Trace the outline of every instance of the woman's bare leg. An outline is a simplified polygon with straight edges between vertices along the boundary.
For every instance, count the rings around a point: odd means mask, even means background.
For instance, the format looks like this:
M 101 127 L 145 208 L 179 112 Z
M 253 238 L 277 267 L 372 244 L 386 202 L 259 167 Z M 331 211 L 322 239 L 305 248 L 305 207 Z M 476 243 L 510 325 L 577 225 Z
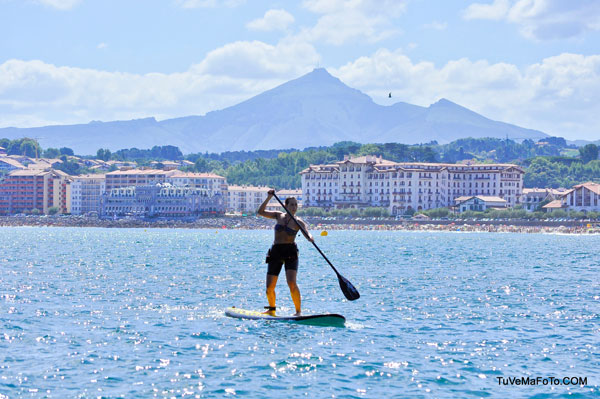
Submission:
M 286 270 L 286 278 L 294 305 L 295 305 L 296 315 L 301 315 L 301 295 L 298 287 L 296 282 L 297 272 L 296 270 Z
M 275 289 L 278 278 L 278 276 L 271 275 L 267 274 L 266 281 L 266 292 L 267 298 L 269 305 L 269 307 L 274 308 L 275 308 L 276 304 L 276 298 Z M 264 313 L 271 314 L 275 315 L 275 311 L 270 311 L 270 310 Z

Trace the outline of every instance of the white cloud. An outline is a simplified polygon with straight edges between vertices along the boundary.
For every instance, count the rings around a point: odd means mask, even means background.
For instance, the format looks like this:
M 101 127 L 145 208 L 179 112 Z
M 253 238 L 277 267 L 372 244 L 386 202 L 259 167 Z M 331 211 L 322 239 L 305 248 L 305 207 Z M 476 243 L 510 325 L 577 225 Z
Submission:
M 463 13 L 464 19 L 486 19 L 505 20 L 518 26 L 522 35 L 530 39 L 543 40 L 566 38 L 577 36 L 589 31 L 600 31 L 600 1 L 594 0 L 579 0 L 575 1 L 555 0 L 495 0 L 492 4 L 473 3 Z
M 133 74 L 56 66 L 39 61 L 10 60 L 0 64 L 0 126 L 34 126 L 49 123 L 86 123 L 92 120 L 116 120 L 154 116 L 158 119 L 201 114 L 233 105 L 310 71 L 320 62 L 320 56 L 312 45 L 293 37 L 289 37 L 274 45 L 258 41 L 238 41 L 209 52 L 202 61 L 183 72 L 167 74 Z M 371 55 L 358 58 L 336 69 L 328 68 L 330 72 L 349 85 L 365 92 L 381 103 L 389 104 L 388 93 L 393 91 L 393 101 L 402 101 L 426 106 L 444 97 L 493 119 L 500 120 L 570 138 L 597 138 L 600 121 L 600 102 L 596 101 L 600 88 L 600 55 L 588 56 L 573 54 L 562 54 L 525 67 L 518 67 L 509 63 L 490 63 L 486 61 L 474 61 L 464 58 L 451 61 L 439 67 L 430 62 L 413 62 L 404 52 L 381 49 Z
M 573 138 L 590 138 L 595 132 L 597 140 L 597 128 L 600 124 L 600 103 L 595 100 L 600 89 L 600 55 L 588 56 L 565 54 L 545 59 L 541 62 L 521 69 L 514 65 L 506 63 L 491 64 L 486 61 L 473 61 L 466 59 L 453 60 L 440 68 L 429 62 L 414 63 L 402 52 L 382 49 L 369 57 L 361 57 L 331 72 L 347 84 L 371 95 L 378 102 L 388 105 L 387 95 L 390 91 L 394 93 L 394 101 L 402 101 L 427 106 L 442 98 L 446 98 L 490 118 L 544 131 L 548 133 Z
M 247 42 L 241 41 L 231 43 L 210 52 L 201 63 L 194 68 L 198 73 L 216 75 L 224 75 L 239 78 L 279 78 L 296 76 L 304 71 L 308 71 L 319 62 L 319 56 L 314 48 L 309 44 L 287 37 L 275 46 L 258 41 Z
M 98 49 L 104 49 L 108 47 L 108 44 L 107 44 L 103 42 L 101 44 L 100 42 L 97 46 Z
M 463 17 L 468 20 L 473 19 L 480 19 L 499 20 L 505 18 L 508 13 L 510 6 L 509 0 L 494 0 L 492 4 L 488 4 L 474 3 L 468 6 L 463 13 Z
M 391 17 L 399 17 L 406 9 L 407 0 L 303 0 L 303 7 L 314 13 L 323 14 L 334 14 L 342 12 L 349 9 L 356 10 L 366 15 L 387 15 Z
M 266 31 L 281 30 L 285 30 L 290 25 L 294 22 L 294 18 L 291 14 L 286 11 L 282 9 L 271 9 L 266 12 L 263 18 L 256 19 L 250 22 L 246 25 L 248 29 L 255 30 Z
M 233 8 L 245 3 L 245 0 L 176 0 L 176 4 L 177 4 L 183 8 L 211 8 L 224 6 L 229 8 Z
M 310 71 L 320 60 L 312 46 L 287 39 L 274 46 L 259 42 L 235 42 L 210 52 L 203 61 L 183 72 L 170 74 L 152 73 L 145 75 L 56 66 L 39 61 L 9 60 L 0 65 L 0 127 L 15 126 L 26 127 L 40 125 L 41 121 L 68 123 L 86 123 L 92 120 L 119 120 L 154 116 L 160 119 L 189 115 L 197 115 L 234 105 L 264 91 Z
M 376 42 L 397 34 L 401 31 L 392 24 L 392 20 L 400 15 L 405 11 L 407 0 L 383 0 L 379 1 L 371 0 L 305 0 L 302 5 L 308 10 L 321 16 L 315 26 L 303 29 L 299 36 L 304 40 L 311 41 L 324 41 L 330 44 L 341 45 L 352 40 L 361 39 L 370 42 Z
M 38 3 L 55 8 L 62 10 L 66 10 L 70 9 L 74 7 L 82 1 L 80 0 L 36 0 Z

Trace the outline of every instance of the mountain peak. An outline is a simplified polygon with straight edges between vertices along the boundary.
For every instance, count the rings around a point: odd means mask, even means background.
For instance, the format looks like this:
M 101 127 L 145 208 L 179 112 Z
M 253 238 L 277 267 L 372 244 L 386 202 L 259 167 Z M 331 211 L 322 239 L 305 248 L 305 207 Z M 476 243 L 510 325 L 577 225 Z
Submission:
M 470 115 L 474 117 L 482 118 L 484 117 L 467 108 L 444 98 L 442 98 L 435 103 L 430 105 L 429 110 L 436 114 L 442 113 L 441 114 L 447 115 L 447 113 L 453 113 L 456 115 Z
M 313 71 L 312 71 L 305 76 L 309 76 L 308 75 L 323 77 L 333 78 L 333 77 L 325 68 L 319 67 L 318 68 L 314 68 Z
M 415 144 L 436 140 L 443 144 L 464 137 L 539 137 L 545 134 L 488 119 L 443 97 L 427 108 L 401 103 L 385 106 L 374 103 L 369 96 L 349 86 L 323 68 L 316 68 L 306 74 L 223 110 L 210 112 L 206 116 L 184 117 L 157 122 L 153 117 L 129 121 L 98 122 L 87 125 L 55 126 L 26 129 L 0 129 L 0 137 L 16 138 L 26 136 L 41 136 L 49 138 L 39 142 L 44 146 L 66 146 L 82 154 L 94 154 L 98 148 L 108 148 L 112 151 L 133 147 L 143 148 L 155 145 L 177 145 L 184 152 L 216 152 L 284 148 L 302 148 L 331 144 L 342 141 Z
M 430 105 L 432 106 L 429 107 L 462 107 L 457 104 L 447 99 L 443 98 L 441 98 L 436 102 Z
M 315 68 L 310 72 L 295 79 L 282 84 L 268 91 L 262 93 L 244 102 L 243 104 L 253 103 L 258 100 L 263 101 L 268 99 L 270 102 L 274 97 L 278 98 L 277 102 L 282 101 L 282 98 L 295 98 L 313 102 L 318 99 L 337 97 L 341 100 L 354 99 L 360 101 L 364 101 L 368 103 L 373 103 L 370 97 L 356 89 L 349 87 L 336 77 L 331 75 L 325 68 Z
M 343 84 L 339 79 L 333 76 L 324 68 L 316 68 L 310 72 L 294 80 L 304 83 L 323 84 Z

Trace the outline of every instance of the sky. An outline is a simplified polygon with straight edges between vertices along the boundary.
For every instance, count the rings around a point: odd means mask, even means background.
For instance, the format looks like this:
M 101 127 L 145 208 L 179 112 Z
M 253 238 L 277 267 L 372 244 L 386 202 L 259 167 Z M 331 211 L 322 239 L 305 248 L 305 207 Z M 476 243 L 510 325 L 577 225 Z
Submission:
M 569 139 L 600 140 L 600 0 L 305 0 L 301 1 L 219 0 L 0 0 L 0 127 L 28 127 L 154 117 L 158 120 L 200 114 L 229 107 L 322 66 L 349 86 L 368 94 L 377 104 L 390 105 L 400 101 L 427 107 L 443 97 L 492 119 L 507 122 Z

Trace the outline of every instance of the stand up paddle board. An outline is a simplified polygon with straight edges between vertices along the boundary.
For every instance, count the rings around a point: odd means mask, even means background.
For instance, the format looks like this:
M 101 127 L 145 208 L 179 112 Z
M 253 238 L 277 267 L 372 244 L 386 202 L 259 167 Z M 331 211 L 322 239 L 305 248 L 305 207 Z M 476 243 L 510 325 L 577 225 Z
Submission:
M 336 314 L 319 314 L 311 315 L 289 316 L 273 316 L 257 311 L 246 310 L 234 307 L 230 307 L 225 310 L 225 315 L 233 318 L 259 320 L 292 322 L 298 324 L 323 326 L 344 327 L 345 319 L 342 315 Z

